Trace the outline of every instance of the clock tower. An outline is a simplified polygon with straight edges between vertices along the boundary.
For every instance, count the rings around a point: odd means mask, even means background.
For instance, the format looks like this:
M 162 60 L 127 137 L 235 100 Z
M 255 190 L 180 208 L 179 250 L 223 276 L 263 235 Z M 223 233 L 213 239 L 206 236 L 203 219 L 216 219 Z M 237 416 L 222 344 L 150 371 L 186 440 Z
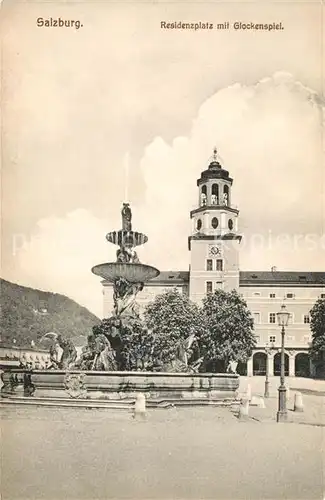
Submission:
M 242 237 L 238 232 L 238 219 L 239 211 L 232 206 L 231 188 L 234 180 L 229 177 L 229 172 L 222 167 L 218 160 L 216 148 L 214 149 L 213 156 L 207 169 L 202 172 L 200 177 L 197 181 L 198 191 L 198 205 L 190 214 L 192 222 L 192 233 L 188 241 L 191 254 L 190 261 L 190 299 L 199 304 L 207 293 L 213 293 L 218 287 L 228 291 L 234 289 L 239 290 L 239 245 Z

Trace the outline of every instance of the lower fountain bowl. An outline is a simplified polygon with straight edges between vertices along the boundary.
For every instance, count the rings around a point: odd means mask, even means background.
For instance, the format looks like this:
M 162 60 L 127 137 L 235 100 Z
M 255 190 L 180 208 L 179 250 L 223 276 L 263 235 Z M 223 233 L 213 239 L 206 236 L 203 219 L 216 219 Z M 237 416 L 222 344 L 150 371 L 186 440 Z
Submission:
M 125 401 L 126 409 L 130 407 L 139 392 L 144 393 L 149 405 L 156 406 L 170 404 L 183 406 L 219 404 L 230 405 L 237 399 L 237 393 L 239 386 L 239 376 L 234 374 L 202 373 L 198 374 L 180 373 L 146 372 L 110 372 L 50 370 L 34 370 L 14 369 L 5 371 L 2 376 L 4 385 L 1 390 L 2 402 L 8 401 L 20 403 L 33 403 L 37 405 L 45 404 L 53 406 L 69 406 L 69 399 L 71 404 L 89 407 L 91 403 L 99 405 L 105 402 L 115 405 L 119 402 L 118 407 L 122 409 L 122 402 Z
M 119 278 L 123 278 L 132 283 L 140 283 L 145 282 L 152 279 L 156 277 L 160 274 L 159 270 L 151 266 L 140 263 L 125 263 L 115 262 L 113 263 L 105 263 L 97 265 L 92 268 L 92 272 L 108 281 L 113 282 Z

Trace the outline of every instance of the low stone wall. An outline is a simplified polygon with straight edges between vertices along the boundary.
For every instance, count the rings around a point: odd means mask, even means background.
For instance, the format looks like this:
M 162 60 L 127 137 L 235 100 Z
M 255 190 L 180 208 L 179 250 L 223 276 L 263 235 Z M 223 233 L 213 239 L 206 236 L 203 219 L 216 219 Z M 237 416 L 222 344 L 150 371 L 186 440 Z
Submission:
M 231 400 L 235 399 L 239 384 L 239 375 L 208 373 L 200 374 L 145 372 L 103 372 L 81 371 L 41 370 L 28 371 L 21 369 L 12 369 L 4 372 L 2 376 L 4 384 L 1 391 L 2 397 L 20 396 L 40 398 L 78 398 L 94 400 L 104 400 L 129 399 L 134 398 L 138 392 L 144 393 L 148 399 L 182 400 L 187 399 L 207 399 L 215 401 Z

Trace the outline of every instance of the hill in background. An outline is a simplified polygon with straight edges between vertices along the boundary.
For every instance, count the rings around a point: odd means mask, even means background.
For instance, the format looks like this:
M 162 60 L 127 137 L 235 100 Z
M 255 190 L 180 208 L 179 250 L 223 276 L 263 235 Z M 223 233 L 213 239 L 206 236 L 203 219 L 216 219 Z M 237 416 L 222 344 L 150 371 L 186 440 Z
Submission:
M 100 323 L 100 319 L 86 308 L 81 306 L 74 301 L 63 295 L 38 290 L 18 285 L 4 280 L 0 278 L 1 294 L 1 305 L 0 328 L 2 343 L 19 347 L 30 347 L 32 339 L 38 346 L 41 338 L 45 333 L 52 332 L 59 333 L 68 338 L 73 339 L 76 345 L 85 345 L 86 338 L 92 331 L 93 326 Z

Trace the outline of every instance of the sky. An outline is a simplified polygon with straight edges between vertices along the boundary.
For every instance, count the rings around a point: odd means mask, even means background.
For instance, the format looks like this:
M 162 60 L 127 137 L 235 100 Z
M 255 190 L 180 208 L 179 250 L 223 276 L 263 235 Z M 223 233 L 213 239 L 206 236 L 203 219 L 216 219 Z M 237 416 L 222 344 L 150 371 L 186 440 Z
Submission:
M 149 235 L 149 242 L 138 251 L 141 260 L 162 270 L 187 270 L 189 263 L 187 239 L 191 231 L 189 213 L 197 204 L 197 179 L 209 163 L 214 146 L 218 147 L 219 159 L 234 180 L 232 200 L 240 211 L 239 228 L 243 235 L 240 257 L 241 270 L 268 270 L 274 265 L 280 270 L 325 271 L 325 228 L 324 118 L 322 15 L 320 2 L 245 2 L 147 3 L 102 1 L 93 3 L 79 2 L 2 2 L 2 228 L 1 277 L 17 283 L 67 295 L 100 316 L 102 312 L 101 280 L 89 271 L 93 265 L 114 260 L 116 249 L 105 240 L 105 233 L 121 228 L 120 211 L 126 188 L 133 212 L 133 227 Z M 180 20 L 186 22 L 235 22 L 282 23 L 284 29 L 272 32 L 224 30 L 162 30 L 160 23 Z M 37 18 L 81 20 L 81 29 L 37 27 Z M 129 154 L 129 172 L 126 183 L 125 157 Z

